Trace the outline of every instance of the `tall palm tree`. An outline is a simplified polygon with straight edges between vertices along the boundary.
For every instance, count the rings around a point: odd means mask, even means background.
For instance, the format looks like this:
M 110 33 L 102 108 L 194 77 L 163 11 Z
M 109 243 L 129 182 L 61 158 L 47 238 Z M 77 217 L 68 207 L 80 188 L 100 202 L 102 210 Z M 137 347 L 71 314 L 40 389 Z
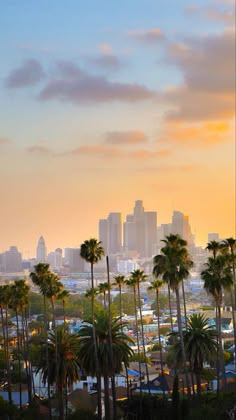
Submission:
M 11 365 L 11 353 L 9 347 L 9 336 L 8 319 L 9 307 L 11 300 L 11 289 L 10 285 L 4 285 L 0 286 L 0 299 L 1 315 L 3 332 L 4 344 L 6 358 L 7 368 L 7 379 L 8 399 L 10 404 L 12 404 L 12 394 Z M 4 321 L 3 314 L 3 310 L 5 310 L 5 319 Z
M 212 253 L 212 257 L 215 259 L 218 254 L 220 253 L 221 249 L 221 243 L 217 241 L 213 240 L 209 242 L 208 241 L 206 248 L 208 251 Z
M 103 295 L 103 303 L 105 309 L 106 307 L 106 294 L 108 291 L 110 287 L 109 286 L 108 282 L 103 282 L 105 283 L 100 283 L 98 287 L 98 293 Z
M 132 279 L 134 283 L 135 281 L 137 286 L 138 301 L 139 313 L 140 317 L 141 329 L 141 335 L 142 339 L 143 351 L 145 362 L 145 366 L 147 381 L 149 392 L 150 394 L 150 388 L 149 377 L 147 361 L 145 344 L 144 333 L 143 323 L 142 308 L 141 299 L 140 288 L 140 284 L 141 282 L 145 282 L 147 278 L 147 275 L 145 275 L 143 270 L 137 269 L 131 272 L 131 281 Z
M 122 320 L 123 309 L 122 306 L 122 286 L 123 288 L 126 283 L 126 280 L 124 275 L 118 275 L 114 277 L 115 282 L 111 285 L 117 286 L 119 290 L 119 299 L 120 305 L 119 303 L 120 317 L 121 322 Z
M 209 257 L 207 263 L 205 264 L 206 268 L 201 272 L 201 276 L 204 281 L 204 287 L 209 294 L 212 295 L 215 301 L 216 311 L 216 321 L 219 340 L 219 354 L 220 358 L 221 370 L 223 382 L 223 388 L 226 384 L 224 362 L 222 341 L 221 324 L 221 308 L 223 296 L 223 289 L 230 289 L 233 283 L 232 275 L 231 271 L 229 267 L 226 263 L 225 255 L 217 255 L 214 257 Z
M 25 280 L 21 279 L 19 280 L 15 280 L 11 287 L 11 301 L 10 305 L 14 310 L 16 315 L 17 325 L 17 345 L 19 361 L 19 367 L 20 383 L 21 381 L 21 360 L 24 359 L 27 378 L 28 393 L 29 403 L 31 403 L 32 397 L 32 380 L 33 376 L 32 373 L 32 369 L 30 361 L 30 355 L 28 339 L 28 326 L 26 313 L 26 309 L 29 303 L 29 295 L 30 287 L 27 285 Z M 21 317 L 21 328 L 19 328 L 19 314 Z M 21 390 L 21 383 L 20 385 L 20 392 Z
M 103 247 L 101 246 L 101 242 L 94 238 L 88 239 L 90 240 L 85 240 L 80 249 L 80 255 L 86 262 L 90 263 L 91 273 L 91 287 L 94 291 L 94 264 L 101 260 L 105 253 Z M 97 349 L 96 333 L 94 323 L 94 295 L 92 292 L 91 303 L 92 320 L 93 330 L 94 352 L 96 368 L 97 383 L 98 397 L 98 419 L 100 420 L 102 415 L 101 400 L 101 394 L 100 373 Z
M 153 257 L 153 274 L 155 278 L 159 278 L 164 272 L 165 268 L 165 259 L 163 255 L 160 254 Z M 166 284 L 167 282 L 168 292 L 169 310 L 170 314 L 171 328 L 172 333 L 173 331 L 173 318 L 172 313 L 171 296 L 170 283 L 169 279 L 165 279 Z
M 171 289 L 175 292 L 177 309 L 177 313 L 178 331 L 180 338 L 181 347 L 184 360 L 184 367 L 186 375 L 186 383 L 188 390 L 188 394 L 190 394 L 189 383 L 187 372 L 186 363 L 186 358 L 184 344 L 183 339 L 182 322 L 180 302 L 179 287 L 182 281 L 189 276 L 189 271 L 193 264 L 187 249 L 187 242 L 178 235 L 171 234 L 163 241 L 165 246 L 161 248 L 161 255 L 158 259 L 161 261 L 159 271 L 161 275 L 163 280 L 169 284 Z M 155 265 L 153 271 L 155 274 Z M 154 265 L 155 263 L 155 257 L 154 259 Z
M 80 368 L 78 360 L 79 348 L 79 341 L 77 335 L 71 334 L 62 326 L 53 331 L 48 334 L 48 349 L 50 360 L 50 370 L 48 370 L 47 355 L 47 349 L 44 341 L 40 344 L 41 348 L 41 354 L 36 371 L 37 373 L 42 372 L 42 379 L 44 383 L 48 382 L 51 386 L 57 383 L 59 394 L 58 403 L 59 401 L 59 413 L 60 419 L 64 419 L 64 391 L 80 379 Z M 57 357 L 55 356 L 57 351 Z
M 217 346 L 218 348 L 217 339 L 218 333 L 213 327 L 209 325 L 209 319 L 205 318 L 203 314 L 193 314 L 187 319 L 187 323 L 186 330 L 183 331 L 183 337 L 187 360 L 189 361 L 192 369 L 196 376 L 197 382 L 197 394 L 199 398 L 201 394 L 201 376 L 205 362 L 211 362 L 215 360 L 217 355 Z M 173 347 L 174 347 L 174 352 L 175 358 L 181 360 L 182 358 L 182 351 L 181 347 L 180 342 L 176 342 Z
M 129 359 L 133 352 L 129 344 L 132 342 L 132 339 L 126 335 L 123 331 L 124 324 L 120 323 L 120 319 L 113 318 L 110 323 L 108 311 L 102 310 L 95 314 L 94 323 L 92 326 L 91 320 L 86 320 L 78 332 L 80 343 L 78 356 L 82 367 L 87 373 L 92 375 L 96 374 L 96 366 L 94 354 L 93 326 L 96 332 L 96 337 L 98 357 L 101 375 L 103 376 L 104 380 L 105 402 L 105 419 L 107 420 L 111 419 L 109 399 L 109 379 L 113 374 L 113 368 L 116 375 L 122 371 L 122 362 L 127 367 L 129 363 Z M 111 358 L 109 332 L 110 325 L 111 325 L 112 351 L 113 361 Z
M 236 318 L 235 320 L 236 303 L 236 239 L 235 239 L 231 237 L 226 239 L 222 242 L 223 251 L 225 248 L 226 250 L 229 254 L 229 265 L 230 265 L 232 269 L 233 279 L 233 287 L 230 294 L 231 295 L 232 315 L 233 322 L 234 336 L 234 341 L 235 351 L 234 351 L 236 357 Z M 235 356 L 235 364 L 236 362 L 236 358 Z
M 66 301 L 68 298 L 70 294 L 68 290 L 64 289 L 58 293 L 57 298 L 57 299 L 62 301 L 63 309 L 63 313 L 64 325 L 65 327 L 66 322 L 65 305 Z
M 48 263 L 38 263 L 38 264 L 34 266 L 34 271 L 30 272 L 30 277 L 33 283 L 34 284 L 39 287 L 40 292 L 43 296 L 44 306 L 44 333 L 46 345 L 46 356 L 48 373 L 50 370 L 49 356 L 48 345 L 48 339 L 47 341 L 48 333 L 48 321 L 47 300 L 48 282 L 51 275 L 50 266 Z M 51 420 L 51 398 L 50 387 L 50 383 L 48 380 L 47 387 L 49 406 L 49 414 Z
M 147 289 L 150 290 L 154 290 L 156 294 L 156 299 L 157 313 L 158 331 L 158 338 L 159 342 L 160 354 L 161 370 L 162 376 L 164 375 L 163 362 L 163 356 L 161 340 L 160 325 L 160 311 L 159 296 L 160 290 L 164 283 L 163 280 L 157 279 L 151 282 L 151 286 Z

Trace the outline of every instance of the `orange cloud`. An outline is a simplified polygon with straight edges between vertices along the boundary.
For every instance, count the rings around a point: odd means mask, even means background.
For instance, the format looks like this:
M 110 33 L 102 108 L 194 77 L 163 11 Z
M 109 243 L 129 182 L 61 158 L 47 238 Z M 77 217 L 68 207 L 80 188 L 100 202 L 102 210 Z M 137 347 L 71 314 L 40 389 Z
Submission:
M 148 139 L 144 132 L 140 130 L 134 130 L 132 131 L 118 131 L 108 132 L 106 135 L 105 143 L 110 144 L 118 144 L 127 145 L 134 144 L 147 143 Z
M 170 154 L 170 150 L 166 149 L 156 150 L 138 149 L 140 150 L 124 150 L 120 148 L 112 146 L 100 145 L 93 145 L 87 146 L 81 146 L 73 150 L 68 154 L 75 155 L 88 155 L 100 158 L 119 158 L 138 159 L 136 160 L 143 159 L 149 159 L 158 157 L 163 158 Z
M 174 121 L 166 121 L 163 127 L 162 132 L 160 136 L 159 141 L 163 143 L 183 143 L 196 146 L 209 145 L 217 143 L 222 143 L 228 141 L 232 135 L 233 129 L 232 125 L 228 122 L 224 121 L 215 121 L 196 123 L 187 123 L 180 120 Z

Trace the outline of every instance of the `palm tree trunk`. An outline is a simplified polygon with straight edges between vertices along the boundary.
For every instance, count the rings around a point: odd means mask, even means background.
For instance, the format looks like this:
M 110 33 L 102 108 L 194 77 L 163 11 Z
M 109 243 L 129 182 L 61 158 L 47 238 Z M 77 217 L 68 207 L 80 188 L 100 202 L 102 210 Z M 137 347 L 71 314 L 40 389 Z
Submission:
M 104 391 L 105 397 L 104 397 L 105 415 L 105 420 L 110 420 L 110 409 L 109 392 L 109 378 L 107 374 L 104 374 Z
M 21 308 L 22 328 L 22 339 L 24 358 L 25 366 L 27 379 L 28 399 L 29 404 L 31 404 L 32 400 L 32 386 L 30 370 L 30 366 L 29 355 L 26 337 L 26 310 L 25 312 L 23 307 Z
M 9 340 L 8 321 L 8 306 L 7 304 L 5 309 L 6 311 L 5 317 L 6 321 L 6 346 L 7 362 L 7 366 L 8 384 L 8 395 L 9 403 L 12 404 L 12 393 L 11 389 L 12 385 L 11 374 L 11 356 L 9 350 Z
M 183 279 L 181 283 L 182 289 L 183 302 L 184 310 L 185 324 L 187 324 L 187 317 L 186 306 L 185 291 L 184 287 L 184 283 Z
M 111 324 L 112 320 L 111 313 L 111 307 L 110 286 L 110 278 L 109 263 L 109 259 L 107 255 L 106 259 L 107 269 L 108 290 L 108 302 L 109 322 L 109 338 L 110 350 L 111 370 L 111 375 L 112 389 L 113 409 L 113 419 L 115 420 L 117 419 L 116 398 L 115 377 L 115 372 L 113 360 L 113 349 L 112 344 L 113 346 L 112 337 L 112 331 Z M 109 382 L 108 385 L 109 387 Z
M 7 354 L 6 341 L 6 337 L 4 321 L 3 310 L 2 305 L 0 305 L 1 316 L 1 320 L 3 336 L 4 355 L 4 382 L 6 382 L 6 378 L 5 373 L 7 372 L 8 368 L 7 361 L 8 357 Z
M 96 334 L 94 322 L 95 319 L 94 314 L 94 280 L 93 263 L 91 263 L 91 277 L 92 297 L 91 301 L 92 321 L 93 340 L 94 346 L 95 360 L 95 364 L 97 380 L 97 387 L 98 407 L 98 420 L 101 420 L 102 416 L 101 394 L 101 386 L 99 370 L 99 364 L 97 347 Z
M 19 327 L 18 312 L 16 308 L 16 313 L 17 331 L 17 343 L 18 359 L 19 377 L 19 383 L 20 401 L 20 411 L 22 411 L 22 384 L 21 379 L 22 381 L 21 372 L 21 367 L 20 350 L 20 336 Z
M 221 324 L 221 305 L 218 305 L 218 320 L 219 328 L 218 332 L 219 336 L 219 352 L 221 369 L 222 379 L 222 384 L 223 390 L 224 390 L 226 386 L 226 382 L 225 369 L 224 358 L 222 342 Z
M 160 357 L 161 369 L 161 373 L 164 380 L 164 375 L 163 360 L 163 356 L 161 340 L 160 327 L 160 312 L 159 297 L 159 293 L 157 289 L 156 291 L 156 295 L 157 313 L 158 331 L 158 337 L 160 352 Z M 163 396 L 165 395 L 165 391 L 163 386 Z
M 184 370 L 186 379 L 186 383 L 188 395 L 190 398 L 191 393 L 189 384 L 189 380 L 187 371 L 186 360 L 186 356 L 183 338 L 182 328 L 181 315 L 180 303 L 179 290 L 177 286 L 175 289 L 176 294 L 177 312 L 178 329 L 180 338 L 181 347 L 183 358 Z
M 172 334 L 173 332 L 173 320 L 172 313 L 171 298 L 170 285 L 168 281 L 168 293 L 169 309 L 170 315 L 171 329 Z
M 147 361 L 145 345 L 144 335 L 143 322 L 142 312 L 141 303 L 140 290 L 139 283 L 138 281 L 137 288 L 138 286 L 138 290 L 139 308 L 140 315 L 141 327 L 141 332 L 142 338 L 143 350 L 145 362 L 145 367 L 147 380 L 149 396 L 150 394 L 150 388 L 149 375 Z
M 197 396 L 199 400 L 201 396 L 201 376 L 200 372 L 196 372 L 197 389 Z
M 48 321 L 46 303 L 46 297 L 47 296 L 43 295 L 44 303 L 44 332 L 45 336 L 46 352 L 46 359 L 48 375 L 47 384 L 48 403 L 49 411 L 49 416 L 50 420 L 52 418 L 51 403 L 50 383 L 50 367 L 49 358 L 48 339 Z
M 139 360 L 139 366 L 140 384 L 140 393 L 142 392 L 141 389 L 141 381 L 142 373 L 141 368 L 140 353 L 139 336 L 138 327 L 137 310 L 136 295 L 136 291 L 135 287 L 133 288 L 134 292 L 134 301 L 135 319 L 136 328 L 137 344 Z

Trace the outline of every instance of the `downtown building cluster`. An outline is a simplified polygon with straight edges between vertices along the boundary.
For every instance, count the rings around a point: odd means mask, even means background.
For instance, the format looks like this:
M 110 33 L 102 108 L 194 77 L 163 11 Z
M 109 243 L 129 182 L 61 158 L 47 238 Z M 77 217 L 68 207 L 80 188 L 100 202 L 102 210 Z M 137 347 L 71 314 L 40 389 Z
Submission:
M 122 254 L 129 257 L 147 258 L 151 258 L 159 252 L 162 245 L 162 240 L 171 233 L 178 234 L 187 241 L 190 247 L 194 248 L 194 237 L 191 231 L 188 217 L 181 212 L 177 211 L 173 211 L 172 222 L 168 224 L 157 225 L 157 211 L 145 211 L 142 200 L 136 200 L 133 213 L 126 216 L 126 220 L 122 223 L 122 216 L 120 212 L 110 213 L 106 219 L 99 219 L 99 240 L 101 241 L 107 255 Z
M 112 271 L 124 273 L 128 273 L 139 267 L 140 262 L 145 261 L 151 262 L 153 256 L 159 254 L 163 244 L 162 240 L 167 236 L 171 234 L 178 234 L 188 242 L 189 251 L 193 257 L 197 266 L 201 267 L 206 254 L 204 249 L 195 246 L 194 239 L 191 229 L 188 216 L 179 211 L 173 210 L 172 218 L 170 223 L 158 225 L 157 211 L 145 211 L 142 200 L 135 201 L 132 214 L 126 214 L 123 222 L 121 212 L 110 212 L 107 218 L 100 219 L 98 225 L 98 238 L 105 250 L 105 254 L 110 257 L 110 266 Z M 28 260 L 23 260 L 22 255 L 18 250 L 16 246 L 12 246 L 6 251 L 0 254 L 0 273 L 14 273 L 21 272 L 25 269 L 30 269 L 39 262 L 48 262 L 52 270 L 59 273 L 81 273 L 89 271 L 89 266 L 80 256 L 80 247 L 68 247 L 63 250 L 59 247 L 49 253 L 44 239 L 42 235 L 37 242 L 35 257 Z M 208 233 L 208 242 L 212 240 L 220 240 L 218 233 Z M 102 262 L 96 265 L 96 270 L 100 271 L 104 271 L 104 263 Z

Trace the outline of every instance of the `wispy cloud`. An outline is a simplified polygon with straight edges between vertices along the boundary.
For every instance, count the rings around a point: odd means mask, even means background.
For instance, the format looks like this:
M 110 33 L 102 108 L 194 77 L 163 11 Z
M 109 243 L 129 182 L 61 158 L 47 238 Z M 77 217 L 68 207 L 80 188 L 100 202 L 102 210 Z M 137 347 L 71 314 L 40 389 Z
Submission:
M 234 25 L 235 23 L 235 4 L 234 0 L 233 0 L 233 2 L 229 1 L 224 1 L 218 2 L 220 7 L 221 6 L 228 7 L 223 9 L 212 4 L 211 6 L 200 6 L 195 4 L 189 5 L 186 9 L 187 14 L 198 15 L 201 17 L 205 17 L 206 19 L 218 22 L 221 22 L 227 25 Z
M 105 139 L 105 143 L 109 144 L 124 145 L 132 145 L 136 144 L 147 143 L 148 139 L 144 132 L 139 130 L 136 130 L 132 131 L 125 131 L 127 132 L 121 131 L 115 131 L 106 133 Z
M 58 68 L 58 73 L 52 78 L 48 82 L 38 95 L 38 99 L 42 101 L 56 100 L 78 104 L 84 103 L 85 104 L 101 102 L 123 101 L 124 102 L 135 102 L 150 99 L 155 97 L 156 93 L 144 86 L 133 83 L 120 83 L 110 81 L 104 77 L 90 74 L 84 71 L 78 66 L 73 63 L 61 62 Z
M 35 145 L 28 147 L 26 150 L 30 153 L 37 155 L 45 156 L 46 155 L 52 155 L 53 153 L 53 151 L 49 148 L 45 146 L 39 145 Z
M 5 137 L 0 137 L 0 146 L 5 144 L 9 144 L 11 142 L 10 139 L 9 139 Z
M 162 31 L 158 28 L 152 28 L 154 29 L 138 30 L 129 31 L 128 34 L 129 37 L 134 39 L 140 42 L 148 44 L 152 44 L 160 41 L 164 39 L 166 37 L 165 36 Z
M 44 78 L 45 74 L 41 65 L 38 61 L 34 59 L 30 59 L 30 60 L 25 61 L 21 66 L 11 71 L 11 72 L 8 76 L 5 81 L 5 86 L 10 89 L 16 88 L 20 88 L 35 85 L 41 81 Z
M 126 150 L 114 146 L 101 144 L 95 145 L 83 145 L 67 153 L 67 155 L 81 156 L 86 155 L 91 157 L 104 158 L 110 159 L 125 158 L 133 160 L 137 160 L 152 159 L 159 157 L 160 158 L 164 158 L 170 155 L 170 149 L 150 150 L 146 149 Z

